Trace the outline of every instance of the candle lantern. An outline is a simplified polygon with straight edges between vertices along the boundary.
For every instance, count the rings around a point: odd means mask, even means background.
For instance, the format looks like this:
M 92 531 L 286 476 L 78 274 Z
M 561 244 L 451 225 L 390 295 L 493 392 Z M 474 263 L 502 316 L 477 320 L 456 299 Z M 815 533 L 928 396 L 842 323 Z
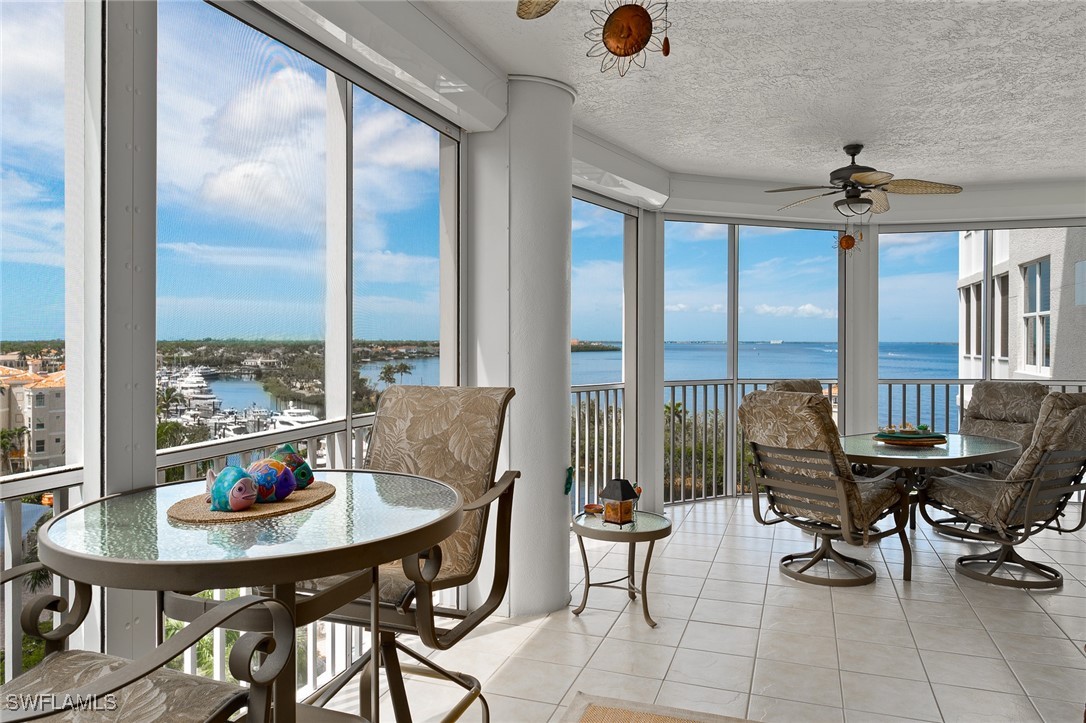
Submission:
M 604 507 L 603 516 L 603 522 L 621 525 L 632 524 L 634 503 L 638 496 L 630 482 L 624 479 L 613 479 L 599 493 L 600 501 Z

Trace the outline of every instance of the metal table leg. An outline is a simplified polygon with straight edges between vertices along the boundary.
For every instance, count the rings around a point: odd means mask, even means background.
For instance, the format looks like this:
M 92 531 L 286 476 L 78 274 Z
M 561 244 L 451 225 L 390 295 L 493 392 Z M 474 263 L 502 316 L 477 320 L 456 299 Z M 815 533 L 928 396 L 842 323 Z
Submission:
M 642 576 L 642 581 L 641 590 L 643 614 L 646 621 L 651 627 L 655 628 L 657 624 L 650 616 L 648 610 L 648 604 L 647 587 L 649 571 L 655 540 L 650 540 Z M 632 562 L 631 564 L 631 576 L 632 574 Z
M 585 609 L 591 584 L 590 579 L 590 570 L 584 545 L 582 535 L 576 535 L 584 568 L 584 572 L 585 578 L 583 584 L 583 593 L 582 600 L 579 606 L 573 610 L 573 614 L 578 615 Z
M 627 586 L 627 591 L 629 599 L 634 601 L 637 591 L 635 584 L 635 577 L 634 564 L 636 543 L 632 542 L 629 545 L 628 563 Z

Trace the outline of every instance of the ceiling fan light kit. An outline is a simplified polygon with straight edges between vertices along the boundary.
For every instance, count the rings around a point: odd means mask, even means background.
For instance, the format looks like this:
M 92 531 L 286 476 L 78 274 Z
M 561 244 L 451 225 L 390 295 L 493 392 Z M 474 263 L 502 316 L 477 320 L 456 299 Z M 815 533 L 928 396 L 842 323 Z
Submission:
M 851 163 L 830 173 L 830 185 L 818 186 L 799 186 L 767 190 L 772 193 L 808 190 L 833 189 L 792 203 L 777 210 L 782 211 L 818 198 L 844 193 L 845 197 L 834 202 L 834 208 L 843 216 L 850 218 L 868 213 L 881 214 L 890 210 L 888 194 L 893 193 L 912 195 L 933 194 L 955 194 L 962 191 L 961 186 L 914 179 L 895 179 L 893 174 L 855 163 L 856 157 L 863 149 L 863 144 L 849 144 L 844 146 L 844 152 L 851 157 Z

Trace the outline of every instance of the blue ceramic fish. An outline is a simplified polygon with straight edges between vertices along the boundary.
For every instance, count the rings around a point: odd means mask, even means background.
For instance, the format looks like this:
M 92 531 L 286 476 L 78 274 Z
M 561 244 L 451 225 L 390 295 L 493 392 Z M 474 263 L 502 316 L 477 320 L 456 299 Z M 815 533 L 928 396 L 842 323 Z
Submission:
M 293 472 L 298 490 L 306 489 L 314 480 L 314 473 L 304 457 L 297 453 L 291 445 L 287 444 L 280 447 L 271 455 L 270 459 L 276 460 L 285 465 Z
M 234 466 L 228 466 L 216 475 L 213 469 L 207 472 L 207 482 L 208 494 L 205 501 L 210 503 L 210 509 L 214 511 L 239 511 L 249 508 L 255 503 L 257 496 L 257 486 L 255 481 L 244 469 Z
M 267 458 L 252 463 L 248 468 L 248 474 L 255 480 L 257 488 L 257 501 L 261 503 L 275 502 L 284 500 L 296 489 L 297 485 L 294 475 L 290 468 L 278 460 Z

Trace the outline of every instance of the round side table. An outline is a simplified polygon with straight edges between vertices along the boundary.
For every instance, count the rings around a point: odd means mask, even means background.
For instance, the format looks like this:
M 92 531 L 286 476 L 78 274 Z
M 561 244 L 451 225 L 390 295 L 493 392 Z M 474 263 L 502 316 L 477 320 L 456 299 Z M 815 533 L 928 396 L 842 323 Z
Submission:
M 668 518 L 654 513 L 634 511 L 633 522 L 622 526 L 612 523 L 604 523 L 602 517 L 597 515 L 581 514 L 575 517 L 572 523 L 572 529 L 576 533 L 585 572 L 583 596 L 580 605 L 572 611 L 577 616 L 585 609 L 590 587 L 610 587 L 626 590 L 632 601 L 641 592 L 643 614 L 647 623 L 654 628 L 657 624 L 650 616 L 648 610 L 647 585 L 651 559 L 655 541 L 671 534 L 672 525 Z M 626 576 L 603 582 L 592 583 L 590 579 L 590 569 L 583 541 L 584 537 L 611 542 L 624 542 L 629 544 L 628 569 Z M 649 545 L 643 571 L 640 591 L 635 585 L 634 558 L 636 543 L 648 541 Z M 621 581 L 624 585 L 615 585 Z

